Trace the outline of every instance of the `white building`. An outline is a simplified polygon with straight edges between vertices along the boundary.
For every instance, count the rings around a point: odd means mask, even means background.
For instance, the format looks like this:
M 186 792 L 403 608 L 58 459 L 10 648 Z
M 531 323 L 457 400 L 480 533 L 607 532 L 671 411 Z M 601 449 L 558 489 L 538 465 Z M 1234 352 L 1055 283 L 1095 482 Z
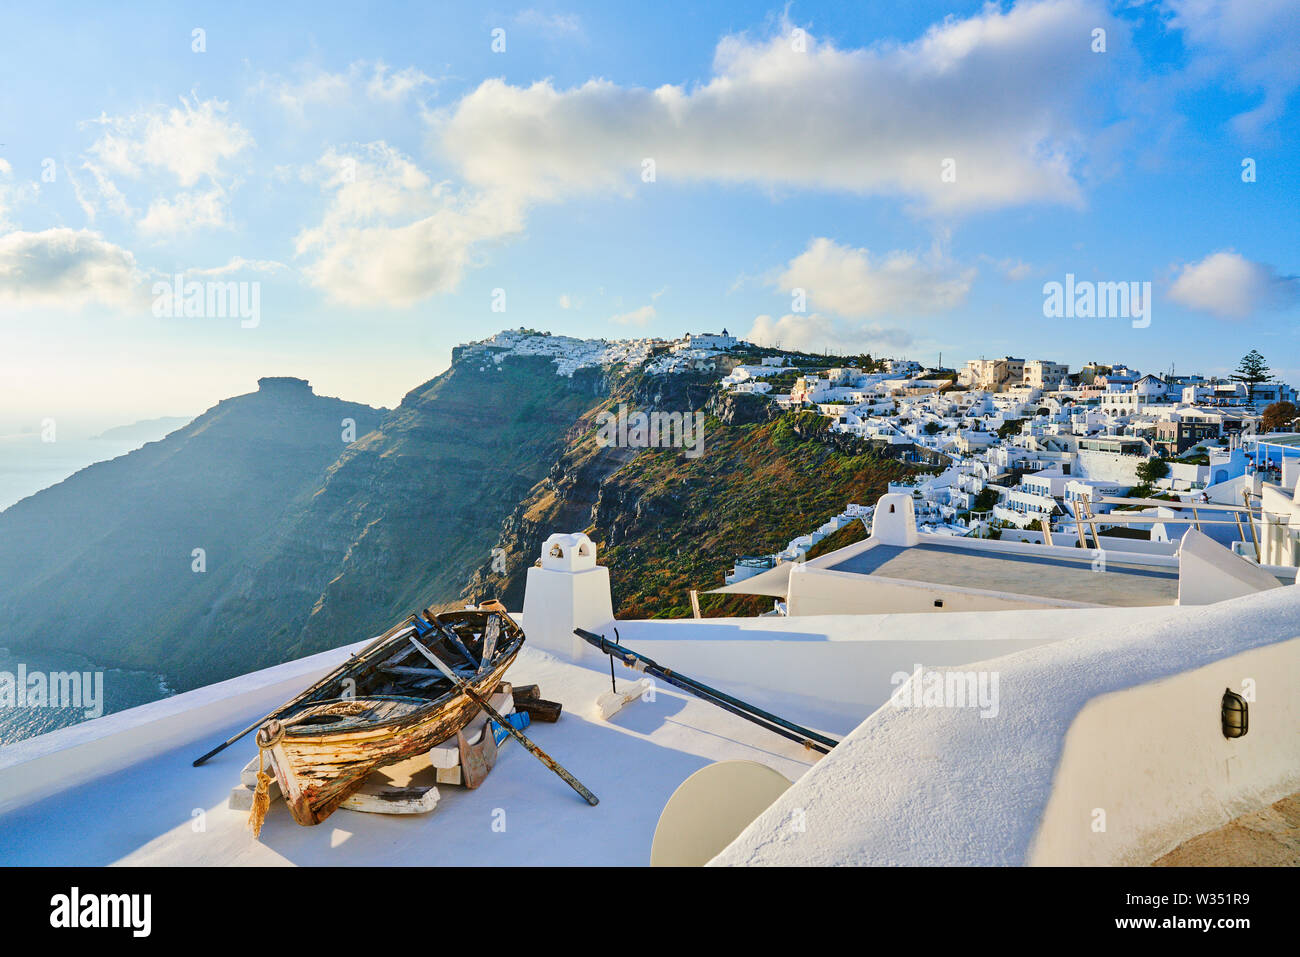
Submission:
M 1021 383 L 1024 379 L 1025 367 L 1025 360 L 1008 356 L 996 359 L 980 359 L 968 360 L 963 368 L 958 374 L 958 383 L 964 386 L 996 392 L 1007 386 Z
M 693 334 L 689 333 L 672 346 L 672 351 L 681 351 L 691 349 L 700 349 L 726 351 L 732 349 L 738 344 L 738 340 L 729 334 L 724 327 L 720 334 L 706 333 Z
M 1068 365 L 1039 359 L 1025 362 L 1023 380 L 1025 385 L 1045 391 L 1054 391 L 1059 388 L 1063 380 L 1069 373 Z

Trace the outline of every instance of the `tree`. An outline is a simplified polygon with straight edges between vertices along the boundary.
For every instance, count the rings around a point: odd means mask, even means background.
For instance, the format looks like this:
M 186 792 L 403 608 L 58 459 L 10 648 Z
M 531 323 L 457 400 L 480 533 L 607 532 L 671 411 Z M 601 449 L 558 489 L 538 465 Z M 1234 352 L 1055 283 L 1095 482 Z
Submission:
M 1136 474 L 1141 483 L 1148 486 L 1169 474 L 1169 466 L 1162 458 L 1153 457 L 1140 464 L 1136 468 Z
M 1295 419 L 1300 416 L 1300 410 L 1292 403 L 1288 401 L 1280 401 L 1271 404 L 1264 409 L 1261 421 L 1261 429 L 1264 433 L 1287 431 Z
M 997 429 L 998 436 L 1005 440 L 1011 436 L 1022 432 L 1026 421 L 1025 419 L 1007 419 Z
M 1256 350 L 1252 349 L 1249 353 L 1242 358 L 1236 372 L 1229 377 L 1233 380 L 1244 383 L 1247 387 L 1249 401 L 1253 401 L 1254 388 L 1261 383 L 1269 381 L 1271 372 L 1262 355 Z

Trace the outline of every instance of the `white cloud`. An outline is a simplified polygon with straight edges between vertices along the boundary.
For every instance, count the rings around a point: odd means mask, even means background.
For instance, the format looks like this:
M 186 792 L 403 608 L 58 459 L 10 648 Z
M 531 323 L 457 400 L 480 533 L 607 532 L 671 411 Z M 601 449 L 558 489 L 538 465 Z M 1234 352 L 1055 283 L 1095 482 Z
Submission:
M 436 84 L 435 80 L 415 67 L 411 67 L 389 74 L 387 66 L 381 61 L 375 64 L 374 71 L 365 89 L 371 98 L 393 102 L 399 101 L 412 92 L 428 85 Z
M 609 317 L 609 321 L 620 325 L 645 326 L 656 317 L 655 306 L 647 304 L 634 310 Z
M 35 183 L 17 184 L 12 182 L 12 168 L 8 161 L 0 157 L 0 232 L 14 228 L 16 224 L 9 218 L 15 206 L 35 200 L 39 194 L 39 188 Z
M 218 183 L 228 175 L 222 166 L 253 144 L 252 136 L 238 123 L 226 117 L 228 103 L 213 99 L 205 101 L 181 99 L 181 107 L 118 117 L 101 116 L 98 121 L 104 130 L 89 150 L 100 169 L 138 179 L 148 171 L 164 171 L 171 174 L 182 187 L 193 187 L 202 177 Z
M 100 201 L 121 218 L 133 218 L 137 212 L 117 179 L 127 180 L 127 190 L 149 193 L 147 208 L 137 224 L 146 235 L 173 235 L 197 228 L 228 225 L 226 186 L 234 176 L 227 166 L 253 145 L 253 137 L 237 122 L 227 117 L 228 104 L 215 99 L 205 100 L 181 98 L 179 107 L 112 117 L 103 114 L 94 122 L 102 129 L 83 159 L 82 168 L 90 173 L 95 182 L 95 194 L 70 174 L 76 199 L 90 221 L 94 222 Z M 170 195 L 164 192 L 174 184 L 183 188 Z M 206 179 L 206 187 L 194 189 Z
M 965 301 L 976 273 L 974 268 L 957 266 L 936 247 L 924 255 L 908 251 L 893 251 L 874 259 L 867 249 L 846 247 L 826 238 L 815 238 L 803 253 L 792 260 L 775 282 L 786 293 L 800 288 L 806 291 L 810 303 L 842 316 L 859 318 L 890 313 L 930 313 L 950 309 Z
M 1019 259 L 1006 258 L 998 259 L 986 255 L 980 257 L 982 261 L 986 262 L 994 266 L 1005 279 L 1015 282 L 1022 281 L 1034 273 L 1035 267 Z
M 887 353 L 912 345 L 913 337 L 907 331 L 858 322 L 852 322 L 827 316 L 819 313 L 785 314 L 775 319 L 768 315 L 757 316 L 748 332 L 743 338 L 756 344 L 810 352 L 833 352 L 841 354 L 863 352 Z
M 73 186 L 75 198 L 90 222 L 95 222 L 101 200 L 113 213 L 123 218 L 132 218 L 134 212 L 124 193 L 117 186 L 107 172 L 96 163 L 86 160 L 81 167 L 90 173 L 95 182 L 94 192 L 88 187 L 84 187 L 69 169 L 67 173 Z
M 1185 41 L 1195 55 L 1189 69 L 1192 78 L 1224 77 L 1232 87 L 1262 94 L 1259 104 L 1233 118 L 1233 124 L 1239 133 L 1252 136 L 1282 115 L 1289 99 L 1300 84 L 1300 21 L 1294 0 L 1164 0 L 1163 7 L 1170 26 L 1183 32 Z
M 453 192 L 444 184 L 436 184 L 408 158 L 385 143 L 377 141 L 349 154 L 330 149 L 317 164 L 317 178 L 332 197 L 319 226 L 302 230 L 295 239 L 296 254 L 315 257 L 304 270 L 308 280 L 335 301 L 351 305 L 408 306 L 432 294 L 454 290 L 470 263 L 475 244 L 509 235 L 523 228 L 518 205 L 501 196 Z
M 200 227 L 221 227 L 227 225 L 225 195 L 219 188 L 202 192 L 179 192 L 172 198 L 161 197 L 154 200 L 137 225 L 143 234 L 172 236 L 188 232 Z
M 315 70 L 294 80 L 287 79 L 278 76 L 261 78 L 253 91 L 265 95 L 288 112 L 300 115 L 310 106 L 335 104 L 350 96 L 352 80 L 347 73 L 333 73 L 321 70 Z
M 744 36 L 725 37 L 717 46 L 712 79 L 698 87 L 630 88 L 599 79 L 562 91 L 546 80 L 522 88 L 498 79 L 486 80 L 437 121 L 444 149 L 472 183 L 543 200 L 592 189 L 651 188 L 639 180 L 643 158 L 655 159 L 657 182 L 700 180 L 900 195 L 919 199 L 934 210 L 998 207 L 1036 201 L 1077 204 L 1082 200 L 1074 167 L 1086 140 L 1075 119 L 1090 81 L 1112 75 L 1113 57 L 1090 52 L 1090 30 L 1105 25 L 1115 37 L 1124 30 L 1096 0 L 1047 0 L 1002 12 L 993 5 L 968 20 L 947 19 L 913 42 L 844 50 L 809 37 L 806 52 L 795 52 L 787 32 L 759 42 Z M 942 162 L 955 158 L 956 182 L 941 181 Z
M 436 86 L 438 81 L 413 66 L 394 71 L 383 61 L 368 62 L 358 59 L 341 72 L 334 72 L 314 67 L 300 67 L 291 79 L 278 74 L 262 76 L 251 91 L 265 97 L 301 119 L 308 109 L 318 107 L 336 108 L 354 103 L 354 96 L 361 91 L 372 101 L 397 103 L 426 86 Z
M 272 273 L 289 269 L 286 265 L 276 261 L 264 260 L 251 260 L 237 256 L 222 266 L 188 270 L 186 274 L 195 275 L 219 276 L 234 273 L 245 273 L 249 272 Z
M 1233 250 L 1214 252 L 1198 262 L 1184 265 L 1169 291 L 1169 298 L 1188 307 L 1230 319 L 1243 319 L 1259 311 L 1292 307 L 1300 302 L 1300 278 L 1280 275 L 1270 266 L 1250 261 Z
M 94 231 L 54 228 L 38 232 L 15 231 L 0 237 L 0 300 L 18 306 L 42 305 L 79 306 L 90 303 L 125 305 L 139 294 L 140 273 L 132 253 L 105 240 Z

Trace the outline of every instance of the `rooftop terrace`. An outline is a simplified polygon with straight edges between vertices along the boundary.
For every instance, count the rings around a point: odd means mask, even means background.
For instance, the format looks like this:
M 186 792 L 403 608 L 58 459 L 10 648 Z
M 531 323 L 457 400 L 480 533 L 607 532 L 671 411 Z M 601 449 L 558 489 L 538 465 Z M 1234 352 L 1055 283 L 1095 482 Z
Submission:
M 833 571 L 870 574 L 894 579 L 1013 593 L 1054 599 L 1120 606 L 1140 606 L 1175 603 L 1178 592 L 1178 569 L 1116 561 L 1105 561 L 1104 568 L 1095 564 L 1093 551 L 1081 551 L 1078 556 L 1064 555 L 1041 556 L 975 549 L 961 546 L 925 543 L 910 547 L 878 545 L 827 567 Z
M 877 611 L 728 619 L 613 621 L 608 576 L 585 534 L 551 536 L 529 577 L 521 623 L 529 640 L 507 677 L 564 704 L 559 723 L 530 725 L 529 735 L 601 799 L 591 808 L 513 742 L 475 791 L 442 785 L 433 812 L 395 817 L 340 810 L 315 828 L 294 825 L 283 803 L 273 803 L 259 841 L 246 831 L 247 814 L 227 808 L 227 798 L 255 747 L 246 739 L 198 769 L 192 759 L 289 699 L 362 646 L 350 645 L 0 748 L 0 864 L 434 864 L 645 864 L 664 804 L 688 776 L 714 761 L 745 760 L 767 765 L 795 783 L 715 858 L 713 863 L 1148 864 L 1188 840 L 1300 789 L 1300 592 L 1190 531 L 1178 556 L 1195 601 L 1101 604 L 1114 589 L 1168 588 L 1169 556 L 1135 556 L 1102 575 L 1063 548 L 986 541 L 953 547 L 917 535 L 908 496 L 886 495 L 875 507 L 872 539 L 824 557 L 832 567 L 786 569 L 787 584 L 864 591 L 863 580 L 882 583 L 872 601 L 932 608 L 928 573 L 943 571 L 943 616 Z M 721 709 L 662 685 L 605 722 L 595 701 L 610 685 L 608 660 L 572 635 L 575 626 L 608 636 L 674 670 L 842 741 L 824 758 Z M 1222 689 L 1239 685 L 1251 675 L 1249 735 L 1229 739 L 1220 727 Z M 1030 587 L 1056 592 L 1089 583 L 1088 601 L 1001 599 L 991 588 L 1013 573 Z M 981 688 L 979 704 L 931 700 L 933 689 L 962 689 L 969 679 Z M 415 758 L 403 770 L 393 783 L 423 783 L 429 773 Z M 1112 809 L 1104 835 L 1082 825 L 1094 808 Z M 806 831 L 789 828 L 792 811 L 807 815 Z M 621 666 L 614 669 L 621 689 L 637 676 Z

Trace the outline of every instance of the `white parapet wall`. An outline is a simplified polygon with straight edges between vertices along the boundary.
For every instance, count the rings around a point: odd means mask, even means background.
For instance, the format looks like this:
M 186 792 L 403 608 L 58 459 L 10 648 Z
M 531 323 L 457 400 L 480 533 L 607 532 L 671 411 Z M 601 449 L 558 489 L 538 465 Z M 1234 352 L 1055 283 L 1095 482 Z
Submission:
M 1188 529 L 1182 538 L 1179 553 L 1179 586 L 1178 597 L 1180 605 L 1204 605 L 1283 586 L 1268 570 L 1235 554 L 1196 529 Z
M 1143 864 L 1196 835 L 1300 789 L 1300 589 L 1286 585 L 1209 606 L 1168 607 L 1155 619 L 1144 613 L 1118 629 L 1111 621 L 1074 633 L 1078 636 L 964 667 L 960 674 L 998 678 L 996 716 L 941 700 L 905 707 L 892 700 L 871 715 L 712 861 L 716 864 L 883 865 Z M 1245 692 L 1249 678 L 1254 692 L 1248 735 L 1230 741 L 1221 735 L 1219 707 L 1224 688 Z M 956 669 L 937 668 L 941 683 Z
M 0 748 L 0 814 L 147 759 L 187 743 L 195 743 L 195 758 L 222 742 L 217 733 L 240 721 L 252 721 L 288 701 L 343 662 L 352 653 L 367 643 L 360 642 L 241 676 L 28 739 Z
M 850 723 L 825 729 L 846 732 L 889 700 L 899 674 L 910 675 L 918 664 L 925 668 L 958 667 L 1063 639 L 1091 628 L 1125 629 L 1135 622 L 1154 623 L 1174 612 L 1172 605 L 1143 608 L 1098 608 L 1009 610 L 996 614 L 956 612 L 949 616 L 884 614 L 684 620 L 633 620 L 616 622 L 622 644 L 671 668 L 801 723 L 815 723 L 817 713 L 852 716 Z M 633 673 L 618 666 L 618 681 L 632 680 Z
M 1141 865 L 1149 863 L 1189 837 L 1217 828 L 1230 819 L 1265 806 L 1300 785 L 1300 638 L 1239 653 L 1188 672 L 1098 697 L 1084 706 L 1067 733 L 1051 795 L 1029 856 L 1030 864 Z M 1249 732 L 1238 740 L 1222 736 L 1219 703 L 1226 687 L 1240 693 L 1249 689 Z
M 969 611 L 1000 611 L 1037 608 L 1097 608 L 1102 606 L 1080 602 L 1015 594 L 1010 592 L 998 593 L 957 586 L 891 579 L 881 576 L 827 570 L 803 564 L 795 566 L 790 575 L 787 601 L 790 616 L 831 614 L 946 613 Z

